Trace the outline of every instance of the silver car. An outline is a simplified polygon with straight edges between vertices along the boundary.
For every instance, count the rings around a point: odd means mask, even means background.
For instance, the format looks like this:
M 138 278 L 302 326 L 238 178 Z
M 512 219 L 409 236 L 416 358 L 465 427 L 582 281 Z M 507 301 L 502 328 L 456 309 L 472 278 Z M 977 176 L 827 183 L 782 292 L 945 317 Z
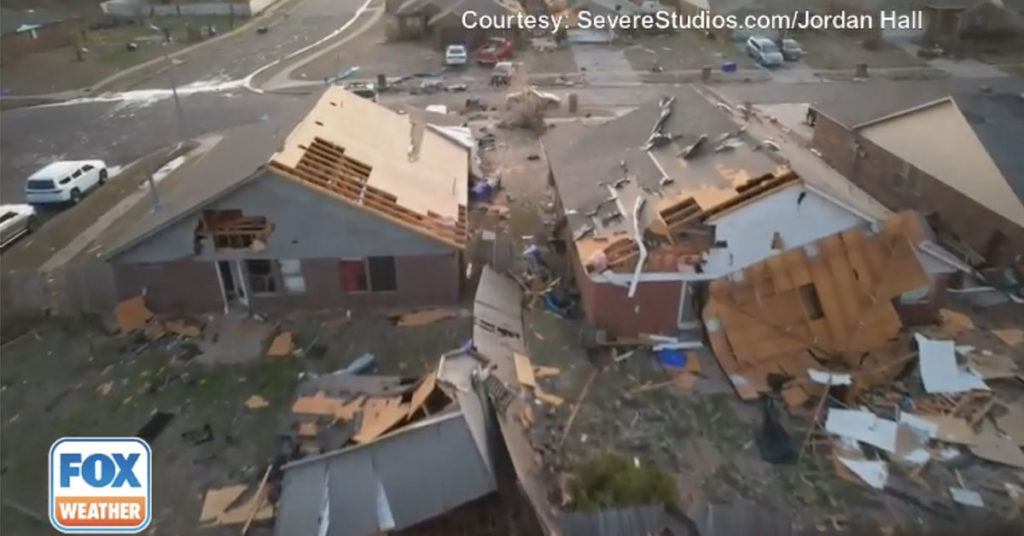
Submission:
M 783 56 L 774 42 L 766 37 L 752 36 L 746 42 L 746 50 L 749 56 L 753 58 L 758 63 L 766 67 L 775 67 L 783 65 L 785 60 Z
M 0 205 L 0 248 L 5 247 L 24 235 L 33 231 L 36 223 L 36 213 L 33 206 L 26 204 L 11 204 L 7 205 Z

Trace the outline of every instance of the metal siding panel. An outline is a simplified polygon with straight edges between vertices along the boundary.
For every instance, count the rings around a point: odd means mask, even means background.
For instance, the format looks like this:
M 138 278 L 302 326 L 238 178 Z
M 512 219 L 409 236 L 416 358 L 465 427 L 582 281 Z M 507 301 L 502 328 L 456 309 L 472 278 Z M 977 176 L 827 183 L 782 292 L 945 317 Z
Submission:
M 346 454 L 329 459 L 330 483 L 330 514 L 331 524 L 328 532 L 329 536 L 365 536 L 378 530 L 376 507 L 377 486 L 370 451 L 365 449 L 358 449 Z M 309 497 L 320 497 L 319 492 L 299 499 L 311 502 L 315 505 L 319 502 Z M 317 514 L 313 514 L 314 525 Z
M 451 476 L 459 486 L 446 486 L 447 492 L 444 496 L 446 507 L 450 508 L 487 494 L 496 489 L 493 475 L 485 465 L 464 417 L 446 422 L 441 432 L 444 436 L 446 444 L 443 453 L 447 466 L 453 468 Z
M 374 466 L 388 496 L 396 524 L 396 529 L 402 529 L 435 516 L 443 511 L 439 492 L 430 492 L 443 483 L 448 486 L 450 476 L 442 464 L 437 424 L 403 432 L 402 437 L 378 442 L 372 446 Z
M 282 493 L 277 508 L 274 532 L 276 536 L 291 536 L 314 535 L 317 529 L 317 519 L 319 515 L 320 500 L 311 499 L 322 497 L 324 477 L 324 464 L 312 464 L 293 468 L 285 471 L 282 484 Z

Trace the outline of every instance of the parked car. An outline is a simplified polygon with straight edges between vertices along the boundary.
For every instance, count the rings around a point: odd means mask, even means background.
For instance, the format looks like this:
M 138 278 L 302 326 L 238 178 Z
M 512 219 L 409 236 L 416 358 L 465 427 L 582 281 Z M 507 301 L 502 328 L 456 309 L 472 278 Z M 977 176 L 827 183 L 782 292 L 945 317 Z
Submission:
M 780 46 L 781 52 L 785 60 L 790 61 L 799 61 L 805 54 L 805 52 L 796 40 L 789 38 L 780 39 Z
M 490 79 L 490 84 L 493 86 L 503 86 L 509 84 L 513 75 L 515 74 L 515 65 L 511 62 L 503 61 L 498 63 L 493 67 Z
M 469 58 L 465 45 L 457 44 L 448 45 L 445 50 L 445 65 L 452 67 L 459 67 L 467 65 Z
M 512 42 L 505 38 L 497 37 L 489 39 L 488 43 L 478 48 L 474 54 L 474 59 L 479 63 L 483 65 L 494 65 L 512 56 Z
M 783 65 L 784 61 L 783 55 L 773 41 L 765 37 L 757 36 L 751 36 L 746 42 L 746 50 L 749 56 L 762 65 L 766 67 L 774 67 Z
M 0 248 L 5 247 L 22 236 L 33 231 L 36 223 L 36 213 L 34 207 L 27 204 L 11 204 L 7 205 L 0 205 Z
M 80 201 L 87 192 L 105 183 L 108 178 L 108 170 L 106 164 L 100 160 L 87 160 L 83 161 L 60 161 L 51 163 L 29 176 L 26 182 L 26 200 L 30 204 L 70 203 L 74 204 Z

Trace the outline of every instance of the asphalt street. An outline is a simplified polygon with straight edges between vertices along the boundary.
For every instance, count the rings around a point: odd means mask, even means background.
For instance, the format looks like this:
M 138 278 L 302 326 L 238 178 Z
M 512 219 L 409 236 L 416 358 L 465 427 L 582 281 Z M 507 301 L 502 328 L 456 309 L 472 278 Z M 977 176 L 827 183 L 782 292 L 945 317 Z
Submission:
M 278 95 L 258 95 L 242 89 L 226 93 L 195 94 L 182 99 L 182 120 L 179 128 L 172 99 L 108 102 L 15 109 L 0 113 L 0 129 L 4 135 L 0 139 L 0 198 L 5 203 L 15 203 L 24 201 L 24 183 L 26 176 L 54 159 L 102 158 L 110 165 L 125 165 L 150 152 L 196 136 L 271 117 L 285 103 L 298 98 Z

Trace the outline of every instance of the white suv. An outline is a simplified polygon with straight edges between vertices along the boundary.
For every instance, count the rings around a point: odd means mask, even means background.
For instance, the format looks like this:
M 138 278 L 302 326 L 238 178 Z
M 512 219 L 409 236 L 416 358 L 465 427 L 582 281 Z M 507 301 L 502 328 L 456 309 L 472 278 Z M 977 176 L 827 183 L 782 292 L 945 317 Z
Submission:
M 469 62 L 468 52 L 465 46 L 460 44 L 454 44 L 446 47 L 445 54 L 445 61 L 446 65 L 455 67 L 460 66 L 464 66 Z
M 86 192 L 105 183 L 108 177 L 107 165 L 102 160 L 86 160 L 84 161 L 58 161 L 50 164 L 29 176 L 26 183 L 26 200 L 29 204 L 70 203 L 74 204 L 81 200 Z

